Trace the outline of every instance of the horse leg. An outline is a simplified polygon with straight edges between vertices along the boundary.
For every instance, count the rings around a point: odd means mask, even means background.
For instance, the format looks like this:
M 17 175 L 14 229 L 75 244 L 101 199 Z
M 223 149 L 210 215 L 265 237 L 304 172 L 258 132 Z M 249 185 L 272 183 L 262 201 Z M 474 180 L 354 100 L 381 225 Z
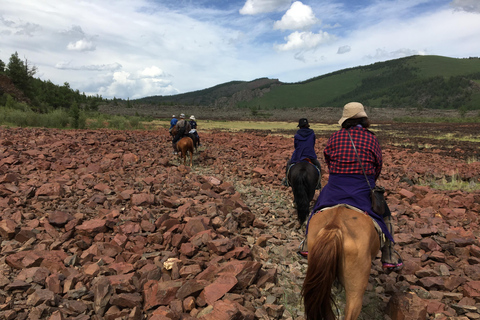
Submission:
M 345 267 L 343 271 L 344 274 L 343 279 L 343 285 L 345 289 L 346 301 L 344 320 L 356 320 L 360 314 L 362 308 L 363 298 L 368 282 L 371 266 L 371 262 L 368 255 L 363 257 L 358 257 L 358 259 L 353 261 L 350 259 L 345 262 Z
M 365 219 L 357 220 L 357 228 L 367 231 L 367 235 L 361 237 L 348 235 L 345 239 L 344 246 L 344 255 L 343 262 L 340 269 L 340 279 L 344 287 L 346 296 L 345 320 L 356 320 L 361 312 L 364 294 L 367 287 L 371 269 L 371 265 L 372 259 L 379 250 L 376 232 L 368 219 L 365 224 Z
M 191 150 L 190 153 L 190 167 L 194 166 L 193 165 L 193 150 Z

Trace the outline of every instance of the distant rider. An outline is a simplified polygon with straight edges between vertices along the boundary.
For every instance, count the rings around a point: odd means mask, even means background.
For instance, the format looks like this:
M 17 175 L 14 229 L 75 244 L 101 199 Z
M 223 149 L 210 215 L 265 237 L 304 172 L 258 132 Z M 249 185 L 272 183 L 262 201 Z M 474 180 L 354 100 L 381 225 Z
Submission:
M 193 114 L 192 116 L 191 114 L 190 119 L 190 125 L 191 129 L 189 133 L 194 135 L 196 137 L 198 144 L 198 146 L 201 146 L 200 139 L 197 130 L 197 123 Z
M 316 139 L 314 131 L 311 129 L 307 119 L 305 118 L 301 118 L 297 127 L 301 128 L 295 133 L 294 139 L 294 145 L 295 149 L 290 160 L 287 162 L 286 171 L 286 177 L 282 181 L 283 185 L 289 186 L 288 179 L 288 171 L 291 165 L 305 160 L 310 162 L 314 165 L 320 170 L 320 164 L 317 158 L 315 150 L 315 145 Z M 320 189 L 320 178 L 316 189 Z
M 178 120 L 175 115 L 172 115 L 172 120 L 171 118 L 169 132 L 171 132 L 173 127 L 175 126 L 178 121 Z
M 183 113 L 180 115 L 180 119 L 175 125 L 177 132 L 175 136 L 172 141 L 173 148 L 174 150 L 174 154 L 175 154 L 179 153 L 176 147 L 176 143 L 183 137 L 188 135 L 188 133 L 191 129 L 190 124 L 189 122 L 185 120 L 185 116 Z

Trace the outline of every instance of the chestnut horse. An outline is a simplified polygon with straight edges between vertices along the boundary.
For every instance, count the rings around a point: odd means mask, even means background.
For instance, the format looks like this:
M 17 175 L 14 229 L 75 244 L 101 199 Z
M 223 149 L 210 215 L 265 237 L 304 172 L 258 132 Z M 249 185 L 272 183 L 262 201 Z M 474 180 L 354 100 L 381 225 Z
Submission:
M 308 266 L 302 290 L 306 316 L 306 320 L 334 320 L 335 316 L 332 306 L 333 301 L 332 288 L 334 280 L 338 279 L 345 289 L 346 303 L 344 314 L 344 320 L 354 320 L 358 318 L 362 307 L 363 296 L 367 287 L 370 274 L 372 260 L 376 257 L 380 247 L 380 238 L 371 217 L 364 213 L 347 207 L 343 205 L 323 209 L 314 214 L 308 222 Z
M 194 134 L 189 133 L 185 133 L 187 134 L 183 136 L 187 136 L 191 138 L 193 142 L 195 150 L 196 151 L 199 144 L 199 142 L 197 138 Z M 170 134 L 172 138 L 173 139 L 174 139 L 176 135 L 178 130 L 176 126 L 175 126 L 170 130 Z
M 184 137 L 178 141 L 176 145 L 177 149 L 179 152 L 179 157 L 183 157 L 183 164 L 186 165 L 186 157 L 188 151 L 190 154 L 190 167 L 192 167 L 193 163 L 193 153 L 194 149 L 193 140 L 189 137 Z

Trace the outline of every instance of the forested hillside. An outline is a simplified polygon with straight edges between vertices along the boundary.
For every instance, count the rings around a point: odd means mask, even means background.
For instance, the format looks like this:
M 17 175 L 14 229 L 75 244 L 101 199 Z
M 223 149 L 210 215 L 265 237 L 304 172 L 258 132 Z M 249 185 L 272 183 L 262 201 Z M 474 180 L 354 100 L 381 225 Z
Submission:
M 287 84 L 274 88 L 268 93 L 259 98 L 244 102 L 239 104 L 240 106 L 263 109 L 270 109 L 304 107 L 336 107 L 341 106 L 350 101 L 359 101 L 371 107 L 409 108 L 458 109 L 473 110 L 480 109 L 480 58 L 457 59 L 435 56 L 412 56 L 405 58 L 376 63 L 371 65 L 342 70 L 299 83 Z
M 100 103 L 105 100 L 100 96 L 88 96 L 80 92 L 71 88 L 67 81 L 61 86 L 52 83 L 50 80 L 44 81 L 34 77 L 38 69 L 26 59 L 24 61 L 20 59 L 16 51 L 10 58 L 7 64 L 0 59 L 0 106 L 7 106 L 11 108 L 30 109 L 37 112 L 44 113 L 60 108 L 69 109 L 75 105 L 83 109 L 90 110 L 95 110 Z
M 411 56 L 409 57 L 341 70 L 297 83 L 283 83 L 275 79 L 261 79 L 249 82 L 236 81 L 219 85 L 211 88 L 179 95 L 147 97 L 135 102 L 160 105 L 185 105 L 248 108 L 257 112 L 265 110 L 325 107 L 340 107 L 350 101 L 361 101 L 369 107 L 448 109 L 461 109 L 465 111 L 480 109 L 480 58 L 457 59 L 438 56 Z

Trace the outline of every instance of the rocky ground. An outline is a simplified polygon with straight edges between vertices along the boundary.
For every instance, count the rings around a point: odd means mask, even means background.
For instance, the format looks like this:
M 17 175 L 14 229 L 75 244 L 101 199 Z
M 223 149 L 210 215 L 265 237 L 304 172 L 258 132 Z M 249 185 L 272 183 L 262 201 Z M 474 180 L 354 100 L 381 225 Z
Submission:
M 293 138 L 258 132 L 232 133 L 220 132 L 201 132 L 202 146 L 195 155 L 193 168 L 185 167 L 173 156 L 167 130 L 145 131 L 10 129 L 0 128 L 0 234 L 2 238 L 0 257 L 0 319 L 304 319 L 300 291 L 307 264 L 295 253 L 304 232 L 297 227 L 290 189 L 280 185 L 285 163 L 292 153 Z M 480 319 L 480 252 L 478 220 L 480 209 L 480 192 L 441 191 L 419 184 L 425 179 L 458 179 L 480 183 L 479 142 L 441 141 L 420 137 L 420 132 L 445 132 L 453 129 L 448 126 L 385 125 L 377 132 L 384 150 L 385 165 L 379 184 L 385 187 L 396 224 L 397 249 L 405 260 L 405 267 L 400 273 L 384 274 L 378 256 L 373 263 L 369 287 L 365 296 L 361 319 Z M 454 127 L 458 135 L 478 132 L 478 126 Z M 328 136 L 318 136 L 317 151 L 320 156 Z M 326 168 L 323 173 L 323 183 L 328 180 Z M 340 291 L 337 302 L 343 304 Z

